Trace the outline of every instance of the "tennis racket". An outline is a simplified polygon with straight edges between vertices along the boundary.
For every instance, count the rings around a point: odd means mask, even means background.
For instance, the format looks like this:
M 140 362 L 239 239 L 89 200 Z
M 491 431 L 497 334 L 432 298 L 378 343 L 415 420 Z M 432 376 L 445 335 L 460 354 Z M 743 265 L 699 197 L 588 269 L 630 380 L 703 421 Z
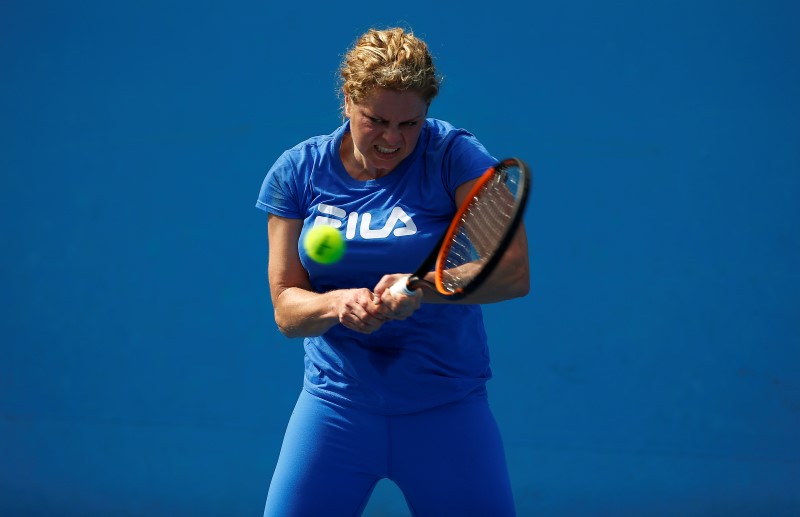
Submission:
M 401 279 L 389 289 L 393 295 L 402 293 L 409 296 L 414 295 L 414 290 L 426 285 L 448 299 L 461 298 L 476 290 L 494 270 L 511 241 L 523 215 L 532 181 L 528 166 L 520 159 L 508 158 L 492 166 L 479 178 L 458 210 L 443 237 L 413 275 Z M 427 282 L 424 277 L 433 268 L 435 282 Z

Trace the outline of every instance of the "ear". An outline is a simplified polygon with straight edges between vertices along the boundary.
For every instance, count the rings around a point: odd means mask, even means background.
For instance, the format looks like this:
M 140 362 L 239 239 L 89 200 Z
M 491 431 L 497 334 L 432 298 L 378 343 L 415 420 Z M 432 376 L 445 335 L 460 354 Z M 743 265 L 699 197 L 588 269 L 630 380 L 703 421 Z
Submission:
M 350 117 L 351 113 L 351 101 L 349 95 L 346 93 L 343 94 L 344 98 L 344 116 L 348 118 Z

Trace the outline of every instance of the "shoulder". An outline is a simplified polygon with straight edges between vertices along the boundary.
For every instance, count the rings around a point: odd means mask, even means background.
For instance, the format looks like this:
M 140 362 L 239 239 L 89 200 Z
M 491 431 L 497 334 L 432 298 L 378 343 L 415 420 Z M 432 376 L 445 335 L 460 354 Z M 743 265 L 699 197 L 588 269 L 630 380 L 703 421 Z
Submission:
M 301 217 L 304 213 L 304 209 L 312 195 L 312 181 L 315 169 L 326 164 L 330 165 L 333 161 L 332 157 L 336 156 L 337 142 L 341 140 L 344 125 L 331 134 L 312 137 L 283 152 L 269 169 L 263 181 L 257 206 L 270 212 L 285 217 Z
M 425 143 L 425 159 L 432 170 L 440 170 L 442 181 L 448 191 L 454 194 L 457 187 L 479 176 L 496 161 L 479 140 L 469 131 L 442 120 L 430 118 L 426 120 L 424 135 Z
M 309 159 L 314 160 L 335 154 L 338 145 L 345 130 L 347 125 L 346 124 L 341 126 L 331 133 L 326 135 L 319 135 L 311 137 L 303 141 L 284 151 L 279 160 L 287 160 L 299 164 Z
M 451 152 L 456 149 L 472 148 L 485 153 L 485 148 L 471 132 L 463 128 L 459 128 L 448 122 L 440 119 L 430 118 L 426 120 L 424 134 L 429 151 L 445 153 Z
M 425 129 L 428 136 L 433 139 L 444 139 L 451 138 L 463 133 L 469 134 L 466 130 L 458 128 L 446 121 L 434 118 L 427 118 L 425 121 Z
M 426 122 L 424 131 L 427 154 L 441 157 L 444 161 L 459 161 L 466 157 L 468 161 L 479 161 L 481 167 L 496 161 L 484 146 L 470 131 L 457 127 L 446 121 L 437 119 L 429 118 Z

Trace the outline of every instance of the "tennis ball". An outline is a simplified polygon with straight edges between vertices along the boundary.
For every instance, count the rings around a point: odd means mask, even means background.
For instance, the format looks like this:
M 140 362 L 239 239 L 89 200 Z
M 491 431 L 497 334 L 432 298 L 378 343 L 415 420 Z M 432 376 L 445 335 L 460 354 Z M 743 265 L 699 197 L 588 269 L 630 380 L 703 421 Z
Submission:
M 304 238 L 303 245 L 305 251 L 308 256 L 315 261 L 321 264 L 332 264 L 341 259 L 345 251 L 346 245 L 340 231 L 330 226 L 324 225 L 319 225 L 309 229 Z

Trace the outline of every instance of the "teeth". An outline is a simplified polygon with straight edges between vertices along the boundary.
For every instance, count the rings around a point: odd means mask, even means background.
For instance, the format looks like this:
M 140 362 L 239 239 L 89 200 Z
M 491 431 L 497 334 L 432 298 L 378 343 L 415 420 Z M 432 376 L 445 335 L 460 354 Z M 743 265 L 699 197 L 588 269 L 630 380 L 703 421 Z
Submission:
M 389 148 L 383 147 L 379 145 L 376 145 L 376 149 L 380 152 L 386 154 L 390 154 L 396 152 L 400 148 Z

